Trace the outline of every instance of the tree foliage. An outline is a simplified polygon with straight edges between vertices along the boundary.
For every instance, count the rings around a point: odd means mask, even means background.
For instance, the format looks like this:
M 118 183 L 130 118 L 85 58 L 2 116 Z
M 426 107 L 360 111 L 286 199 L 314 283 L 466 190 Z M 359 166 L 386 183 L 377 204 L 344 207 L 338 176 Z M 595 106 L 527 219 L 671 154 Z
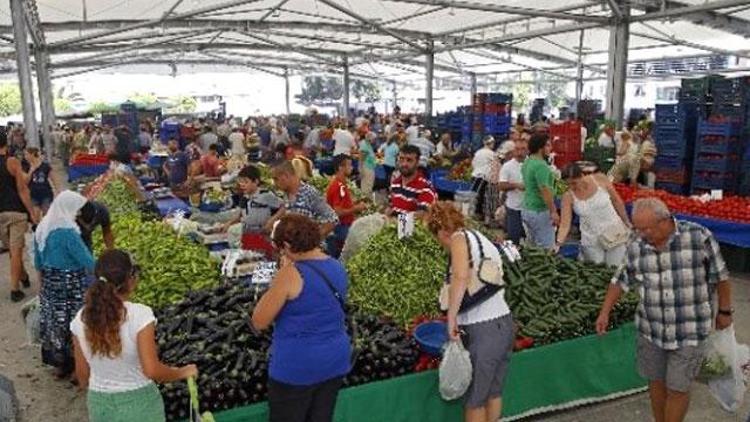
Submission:
M 333 105 L 343 97 L 343 85 L 340 79 L 335 77 L 319 76 L 307 76 L 303 79 L 302 86 L 302 93 L 295 96 L 296 100 L 300 103 L 307 106 L 313 105 L 324 106 L 328 106 Z
M 22 104 L 19 85 L 15 83 L 4 83 L 0 85 L 0 116 L 8 116 L 21 113 L 22 109 Z
M 134 92 L 128 96 L 127 100 L 136 104 L 140 106 L 147 106 L 157 102 L 158 100 L 157 96 L 153 93 L 148 93 Z
M 380 100 L 381 98 L 380 86 L 376 83 L 359 79 L 355 79 L 352 81 L 351 88 L 352 96 L 357 99 L 357 102 L 366 102 L 373 103 Z
M 113 112 L 117 112 L 120 108 L 118 106 L 104 102 L 98 101 L 100 102 L 94 102 L 89 105 L 88 111 L 93 114 L 100 114 Z
M 174 113 L 190 113 L 194 112 L 197 108 L 198 104 L 194 97 L 181 95 L 173 98 L 171 98 L 168 102 L 174 105 L 168 109 L 169 112 Z

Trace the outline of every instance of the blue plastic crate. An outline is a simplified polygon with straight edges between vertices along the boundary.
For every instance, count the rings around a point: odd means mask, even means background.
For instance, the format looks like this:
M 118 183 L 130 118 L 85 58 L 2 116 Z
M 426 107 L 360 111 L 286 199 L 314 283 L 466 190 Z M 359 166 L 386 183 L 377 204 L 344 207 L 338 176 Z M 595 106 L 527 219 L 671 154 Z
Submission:
M 657 138 L 656 142 L 657 150 L 659 155 L 664 155 L 683 158 L 683 159 L 692 156 L 693 144 L 686 139 L 680 139 L 658 140 Z
M 673 194 L 684 195 L 689 191 L 689 185 L 674 184 L 676 183 L 658 182 L 658 180 L 655 184 L 655 188 L 663 190 Z
M 713 154 L 726 155 L 737 154 L 741 145 L 739 141 L 731 141 L 726 139 L 721 142 L 705 142 L 700 140 L 696 143 L 695 148 L 696 154 L 706 153 Z
M 498 104 L 511 104 L 513 98 L 512 94 L 496 93 L 491 93 L 488 95 L 488 99 L 487 103 Z
M 656 126 L 654 130 L 654 138 L 657 142 L 660 139 L 684 139 L 686 132 L 684 126 L 671 125 L 667 126 L 661 125 L 663 126 Z
M 736 173 L 714 173 L 694 172 L 692 179 L 692 191 L 708 190 L 715 189 L 733 190 L 736 186 L 737 182 L 737 177 Z
M 685 157 L 665 155 L 660 151 L 659 155 L 657 156 L 654 164 L 656 168 L 663 168 L 676 170 L 685 167 Z
M 724 173 L 731 172 L 735 172 L 739 166 L 739 161 L 735 159 L 730 159 L 728 158 L 720 160 L 701 159 L 698 155 L 695 159 L 693 166 L 694 171 L 712 171 Z
M 709 135 L 716 136 L 737 136 L 740 132 L 740 125 L 737 123 L 710 123 L 704 120 L 701 120 L 698 125 L 697 132 L 699 136 Z

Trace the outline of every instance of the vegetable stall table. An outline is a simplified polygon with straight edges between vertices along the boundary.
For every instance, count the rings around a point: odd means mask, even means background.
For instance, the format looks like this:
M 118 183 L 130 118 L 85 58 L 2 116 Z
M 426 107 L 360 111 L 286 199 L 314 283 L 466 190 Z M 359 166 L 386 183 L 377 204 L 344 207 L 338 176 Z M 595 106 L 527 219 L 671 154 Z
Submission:
M 180 199 L 172 195 L 171 197 L 155 199 L 154 201 L 156 205 L 159 210 L 160 215 L 164 217 L 176 212 L 181 212 L 188 216 L 191 214 L 191 208 L 187 203 Z
M 95 177 L 104 174 L 109 168 L 109 164 L 98 165 L 88 164 L 71 164 L 68 168 L 68 182 L 73 182 L 80 179 L 91 177 Z
M 106 154 L 78 154 L 72 158 L 68 170 L 68 181 L 71 182 L 84 178 L 91 177 L 95 177 L 105 173 L 109 168 L 109 160 Z
M 636 330 L 631 322 L 603 336 L 587 336 L 518 352 L 512 357 L 503 397 L 503 420 L 512 420 L 546 412 L 609 400 L 646 390 L 646 381 L 638 376 L 635 367 L 635 348 Z M 343 389 L 339 394 L 334 418 L 336 422 L 424 421 L 443 422 L 462 420 L 463 408 L 460 400 L 448 402 L 441 399 L 438 389 L 438 371 L 429 371 Z M 264 422 L 268 420 L 268 408 L 265 402 L 214 413 L 217 422 Z

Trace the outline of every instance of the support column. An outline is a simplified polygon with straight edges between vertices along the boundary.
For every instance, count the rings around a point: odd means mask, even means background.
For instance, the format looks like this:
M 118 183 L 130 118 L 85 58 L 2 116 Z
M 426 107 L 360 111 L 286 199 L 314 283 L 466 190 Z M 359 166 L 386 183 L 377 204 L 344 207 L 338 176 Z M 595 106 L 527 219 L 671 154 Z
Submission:
M 584 70 L 583 63 L 583 52 L 585 31 L 581 29 L 579 37 L 579 42 L 577 62 L 577 75 L 576 79 L 575 100 L 576 111 L 578 106 L 578 105 L 582 98 L 583 88 L 583 74 Z
M 628 5 L 620 3 L 623 14 L 623 19 L 620 19 L 610 26 L 609 51 L 609 57 L 607 73 L 607 89 L 606 93 L 607 97 L 606 118 L 615 122 L 617 129 L 621 129 L 623 124 L 624 116 L 624 106 L 627 75 L 628 48 L 629 38 L 629 24 L 627 20 L 630 13 L 630 9 Z
M 393 105 L 393 107 L 394 111 L 395 110 L 395 106 L 396 108 L 398 104 L 398 96 L 397 85 L 395 81 L 393 81 L 392 84 Z
M 471 74 L 470 72 L 470 95 L 469 104 L 471 104 L 477 93 L 477 77 L 476 73 L 472 72 Z
M 39 93 L 39 98 L 42 121 L 42 132 L 45 142 L 45 149 L 47 157 L 52 157 L 55 150 L 55 146 L 52 141 L 51 128 L 56 124 L 53 89 L 49 73 L 49 55 L 45 49 L 39 48 L 35 50 L 35 58 L 37 82 Z
M 425 96 L 425 115 L 428 123 L 430 122 L 433 114 L 433 93 L 434 71 L 434 42 L 431 38 L 427 43 L 426 64 L 426 73 Z
M 343 60 L 343 101 L 342 108 L 343 106 L 342 116 L 348 118 L 349 116 L 350 92 L 350 81 L 349 68 L 348 57 L 344 55 Z
M 26 23 L 23 9 L 22 0 L 9 0 L 10 4 L 17 66 L 21 98 L 22 102 L 25 134 L 28 146 L 39 147 L 38 129 L 35 114 L 29 47 L 27 39 L 26 27 Z
M 289 72 L 288 68 L 284 68 L 285 90 L 285 100 L 286 112 L 287 116 L 291 114 L 290 109 L 290 89 Z

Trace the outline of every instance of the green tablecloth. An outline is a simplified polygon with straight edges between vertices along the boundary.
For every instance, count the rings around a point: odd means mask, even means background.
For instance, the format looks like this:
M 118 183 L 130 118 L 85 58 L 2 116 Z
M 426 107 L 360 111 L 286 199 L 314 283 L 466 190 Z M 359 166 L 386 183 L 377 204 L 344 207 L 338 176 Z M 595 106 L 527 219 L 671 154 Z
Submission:
M 592 402 L 600 401 L 641 390 L 646 386 L 646 382 L 637 375 L 635 368 L 635 329 L 633 324 L 628 324 L 602 337 L 590 336 L 541 347 L 514 354 L 510 367 L 503 400 L 503 416 L 512 418 Z M 462 410 L 460 402 L 446 402 L 441 399 L 438 390 L 438 371 L 429 371 L 342 390 L 338 398 L 335 421 L 340 422 L 456 421 L 461 420 Z M 214 414 L 218 422 L 260 422 L 268 419 L 266 402 Z

